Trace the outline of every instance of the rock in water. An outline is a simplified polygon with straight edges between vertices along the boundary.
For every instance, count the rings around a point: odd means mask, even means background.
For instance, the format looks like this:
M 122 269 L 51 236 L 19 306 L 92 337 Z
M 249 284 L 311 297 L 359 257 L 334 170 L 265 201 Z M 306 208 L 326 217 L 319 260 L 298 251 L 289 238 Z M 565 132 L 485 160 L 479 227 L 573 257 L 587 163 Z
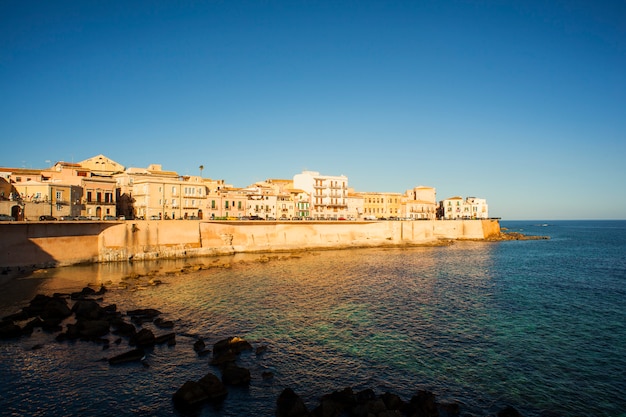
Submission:
M 108 360 L 109 364 L 112 365 L 120 364 L 135 361 L 140 361 L 145 355 L 145 350 L 138 348 L 140 349 L 135 349 L 113 357 Z

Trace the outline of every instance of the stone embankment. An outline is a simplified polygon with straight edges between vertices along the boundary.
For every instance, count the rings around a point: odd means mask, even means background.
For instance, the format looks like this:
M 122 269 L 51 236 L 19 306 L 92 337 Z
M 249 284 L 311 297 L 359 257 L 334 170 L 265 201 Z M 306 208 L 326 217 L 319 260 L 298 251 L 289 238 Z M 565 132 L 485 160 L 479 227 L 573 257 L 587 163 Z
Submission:
M 388 246 L 432 245 L 447 240 L 483 240 L 501 234 L 498 220 L 416 221 L 372 221 L 366 222 L 344 221 L 299 221 L 287 222 L 253 221 L 216 221 L 170 220 L 166 221 L 79 222 L 14 222 L 0 224 L 0 268 L 15 267 L 50 267 L 86 263 L 197 257 L 240 253 L 269 252 Z

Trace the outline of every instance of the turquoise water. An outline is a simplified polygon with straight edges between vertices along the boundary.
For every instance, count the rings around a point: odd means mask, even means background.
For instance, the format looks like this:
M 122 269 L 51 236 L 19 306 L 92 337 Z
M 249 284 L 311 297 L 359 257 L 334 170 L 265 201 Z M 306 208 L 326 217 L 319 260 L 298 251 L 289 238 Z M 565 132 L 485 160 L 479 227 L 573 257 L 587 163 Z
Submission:
M 86 342 L 56 343 L 50 334 L 38 333 L 28 338 L 0 343 L 0 392 L 4 404 L 3 415 L 175 415 L 170 396 L 188 379 L 198 379 L 213 369 L 190 348 L 197 337 L 204 337 L 208 344 L 234 334 L 268 348 L 264 354 L 244 353 L 239 360 L 253 372 L 250 388 L 232 390 L 221 408 L 203 407 L 200 416 L 274 415 L 275 400 L 284 387 L 292 387 L 312 408 L 321 394 L 351 386 L 357 389 L 371 388 L 380 393 L 390 390 L 407 400 L 419 389 L 431 389 L 440 401 L 457 401 L 466 415 L 492 415 L 508 404 L 530 417 L 552 412 L 565 416 L 626 416 L 626 240 L 626 221 L 501 222 L 512 231 L 550 236 L 550 240 L 483 242 L 458 242 L 449 247 L 308 252 L 298 256 L 271 257 L 270 262 L 256 262 L 259 256 L 230 258 L 231 268 L 216 268 L 164 278 L 165 284 L 134 292 L 118 290 L 105 294 L 105 304 L 117 303 L 119 310 L 154 307 L 176 322 L 177 346 L 156 348 L 148 354 L 149 367 L 131 365 L 112 368 L 99 359 L 127 350 L 123 343 L 104 352 L 100 346 Z M 11 313 L 37 292 L 49 293 L 80 288 L 89 282 L 115 281 L 131 271 L 168 270 L 181 265 L 181 261 L 155 264 L 115 265 L 60 269 L 11 283 L 1 288 L 0 313 Z M 273 371 L 274 377 L 268 381 L 260 377 L 262 371 Z M 186 260 L 209 263 L 213 260 Z

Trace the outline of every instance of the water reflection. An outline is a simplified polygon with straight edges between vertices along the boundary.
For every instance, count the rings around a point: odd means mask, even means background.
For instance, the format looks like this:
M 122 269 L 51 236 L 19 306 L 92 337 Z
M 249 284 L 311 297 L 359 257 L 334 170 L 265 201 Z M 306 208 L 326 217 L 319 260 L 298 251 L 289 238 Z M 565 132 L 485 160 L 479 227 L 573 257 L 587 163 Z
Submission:
M 460 243 L 449 248 L 367 249 L 300 253 L 296 255 L 244 255 L 216 258 L 106 264 L 61 268 L 39 273 L 12 283 L 13 298 L 1 299 L 4 308 L 28 301 L 37 293 L 70 292 L 89 284 L 116 283 L 129 275 L 160 274 L 164 284 L 141 291 L 114 290 L 106 294 L 106 304 L 116 303 L 121 311 L 138 308 L 159 308 L 167 320 L 175 320 L 177 333 L 189 338 L 180 341 L 175 351 L 180 352 L 198 336 L 212 342 L 235 334 L 270 347 L 266 356 L 248 364 L 259 369 L 271 369 L 275 376 L 272 386 L 262 397 L 269 402 L 260 408 L 271 409 L 282 386 L 291 386 L 304 397 L 315 398 L 318 394 L 347 386 L 392 390 L 407 398 L 412 394 L 418 381 L 444 398 L 468 392 L 467 383 L 489 385 L 486 376 L 467 366 L 467 362 L 488 361 L 484 355 L 492 348 L 489 307 L 493 291 L 490 272 L 492 268 L 491 244 Z M 176 368 L 183 369 L 195 361 L 195 356 L 176 356 Z M 205 265 L 205 269 L 179 274 L 172 273 L 191 263 Z M 157 361 L 151 372 L 171 372 L 170 368 Z M 132 395 L 151 395 L 158 386 Z M 50 358 L 51 366 L 66 361 Z

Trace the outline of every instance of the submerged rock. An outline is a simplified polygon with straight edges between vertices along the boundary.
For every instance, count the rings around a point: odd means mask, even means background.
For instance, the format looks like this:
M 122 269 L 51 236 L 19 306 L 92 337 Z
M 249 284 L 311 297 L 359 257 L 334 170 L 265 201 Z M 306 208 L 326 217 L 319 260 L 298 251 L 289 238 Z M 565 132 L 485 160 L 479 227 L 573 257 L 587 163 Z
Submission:
M 247 385 L 251 380 L 251 375 L 249 370 L 245 368 L 237 366 L 233 363 L 227 363 L 222 369 L 222 380 L 224 384 L 231 385 Z
M 109 365 L 113 365 L 131 362 L 136 361 L 140 361 L 145 356 L 145 352 L 142 348 L 138 348 L 113 357 L 108 359 Z

